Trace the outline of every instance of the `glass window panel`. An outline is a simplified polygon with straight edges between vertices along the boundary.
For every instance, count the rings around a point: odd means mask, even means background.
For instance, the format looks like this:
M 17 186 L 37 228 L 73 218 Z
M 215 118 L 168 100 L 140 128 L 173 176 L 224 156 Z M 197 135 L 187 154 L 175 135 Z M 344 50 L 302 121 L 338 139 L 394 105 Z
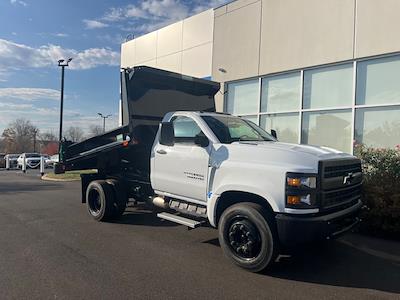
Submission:
M 174 132 L 175 142 L 184 142 L 182 143 L 189 142 L 194 142 L 195 137 L 201 133 L 201 130 L 197 124 L 194 120 L 188 117 L 182 116 L 178 116 L 172 119 L 172 121 L 174 126 Z
M 365 144 L 366 146 L 378 148 L 392 148 L 399 144 L 400 144 L 400 105 L 395 107 L 359 109 L 356 110 L 355 131 L 355 142 L 358 144 Z
M 352 126 L 351 122 L 352 116 L 350 110 L 344 110 L 340 111 L 310 112 L 303 112 L 302 139 L 302 143 L 329 147 L 349 153 L 351 152 L 351 134 Z
M 233 83 L 228 84 L 227 108 L 227 112 L 235 115 L 246 114 L 251 114 L 258 113 L 259 89 L 259 79 L 252 80 Z
M 262 115 L 260 121 L 261 127 L 267 131 L 267 132 L 271 132 L 271 128 L 272 129 L 276 130 L 278 139 L 279 141 L 291 143 L 298 143 L 298 139 L 299 115 L 300 114 L 296 113 L 291 114 L 280 114 L 266 115 Z
M 400 103 L 400 56 L 396 56 L 394 57 L 390 57 L 358 62 L 357 65 L 357 78 L 356 103 L 360 105 Z
M 303 106 L 306 109 L 338 107 L 349 106 L 352 104 L 353 86 L 353 70 L 351 62 L 350 64 L 346 64 L 328 67 L 309 70 L 304 71 L 304 83 Z
M 300 73 L 294 73 L 277 76 L 264 78 L 262 80 L 262 87 L 261 110 L 263 112 L 272 112 L 289 111 L 298 110 L 300 105 L 300 100 L 301 84 Z
M 258 119 L 257 115 L 253 115 L 255 116 L 243 116 L 241 117 L 252 122 L 258 125 Z

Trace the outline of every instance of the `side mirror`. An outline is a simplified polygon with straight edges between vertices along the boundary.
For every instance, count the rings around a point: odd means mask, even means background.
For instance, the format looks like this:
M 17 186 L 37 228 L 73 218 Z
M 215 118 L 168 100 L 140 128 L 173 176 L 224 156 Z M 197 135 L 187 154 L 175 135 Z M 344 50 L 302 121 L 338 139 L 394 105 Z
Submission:
M 271 130 L 271 134 L 276 140 L 277 138 L 277 134 L 276 130 L 272 129 Z
M 174 131 L 173 124 L 170 122 L 162 122 L 161 125 L 160 140 L 160 144 L 167 146 L 173 146 L 174 144 Z
M 200 146 L 203 147 L 203 148 L 208 146 L 209 144 L 209 140 L 205 135 L 201 134 L 196 136 L 194 142 L 195 144 Z

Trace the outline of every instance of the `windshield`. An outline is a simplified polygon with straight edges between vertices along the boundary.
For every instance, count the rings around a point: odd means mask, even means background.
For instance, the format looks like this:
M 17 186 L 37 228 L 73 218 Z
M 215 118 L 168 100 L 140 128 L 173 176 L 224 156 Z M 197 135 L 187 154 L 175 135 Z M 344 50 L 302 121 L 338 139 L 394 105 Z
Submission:
M 250 121 L 236 117 L 228 115 L 219 115 L 215 116 L 202 116 L 203 119 L 211 129 L 220 141 L 220 142 L 225 144 L 230 143 L 237 141 L 275 141 L 275 138 Z
M 38 154 L 32 153 L 26 153 L 26 158 L 39 158 L 42 157 Z

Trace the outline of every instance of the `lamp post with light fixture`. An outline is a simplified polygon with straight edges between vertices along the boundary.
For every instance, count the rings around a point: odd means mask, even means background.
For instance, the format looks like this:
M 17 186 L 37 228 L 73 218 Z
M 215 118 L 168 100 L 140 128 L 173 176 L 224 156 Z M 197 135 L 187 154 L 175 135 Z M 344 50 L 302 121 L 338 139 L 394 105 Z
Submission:
M 104 116 L 102 113 L 98 113 L 98 114 L 102 119 L 103 117 L 103 133 L 105 133 L 105 120 L 111 116 L 111 114 L 107 115 Z
M 69 60 L 60 59 L 58 62 L 58 66 L 61 67 L 61 94 L 60 113 L 60 120 L 59 135 L 59 139 L 61 145 L 62 135 L 63 115 L 63 111 L 64 91 L 64 77 L 65 67 L 68 67 L 70 62 L 72 61 L 72 58 L 67 59 Z

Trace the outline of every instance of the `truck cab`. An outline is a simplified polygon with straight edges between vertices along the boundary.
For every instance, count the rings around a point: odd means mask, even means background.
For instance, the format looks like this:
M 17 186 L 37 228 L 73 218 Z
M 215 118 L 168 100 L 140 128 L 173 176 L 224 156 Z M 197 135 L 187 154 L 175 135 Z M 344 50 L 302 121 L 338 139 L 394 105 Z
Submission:
M 226 207 L 248 202 L 259 204 L 265 209 L 265 215 L 269 216 L 273 233 L 279 239 L 279 243 L 288 246 L 320 239 L 330 239 L 349 229 L 357 223 L 357 213 L 361 207 L 360 192 L 362 177 L 360 161 L 351 155 L 323 147 L 282 143 L 250 121 L 226 114 L 195 112 L 177 112 L 166 115 L 154 143 L 151 161 L 151 183 L 156 194 L 206 206 L 208 222 L 213 226 L 219 227 Z M 229 243 L 229 234 L 225 240 Z
M 219 88 L 219 84 L 146 67 L 127 71 L 122 84 L 123 96 L 125 90 L 124 115 L 125 125 L 119 129 L 77 144 L 68 144 L 60 156 L 63 170 L 98 168 L 98 174 L 82 175 L 82 202 L 86 203 L 90 215 L 97 221 L 109 220 L 120 216 L 124 211 L 129 198 L 148 203 L 158 209 L 161 218 L 193 228 L 208 224 L 218 229 L 220 245 L 224 253 L 234 263 L 250 271 L 257 272 L 264 269 L 272 263 L 283 248 L 313 241 L 331 239 L 351 229 L 358 221 L 358 213 L 362 205 L 360 198 L 362 181 L 361 161 L 354 156 L 324 147 L 283 143 L 250 121 L 227 114 L 215 112 L 214 97 Z

